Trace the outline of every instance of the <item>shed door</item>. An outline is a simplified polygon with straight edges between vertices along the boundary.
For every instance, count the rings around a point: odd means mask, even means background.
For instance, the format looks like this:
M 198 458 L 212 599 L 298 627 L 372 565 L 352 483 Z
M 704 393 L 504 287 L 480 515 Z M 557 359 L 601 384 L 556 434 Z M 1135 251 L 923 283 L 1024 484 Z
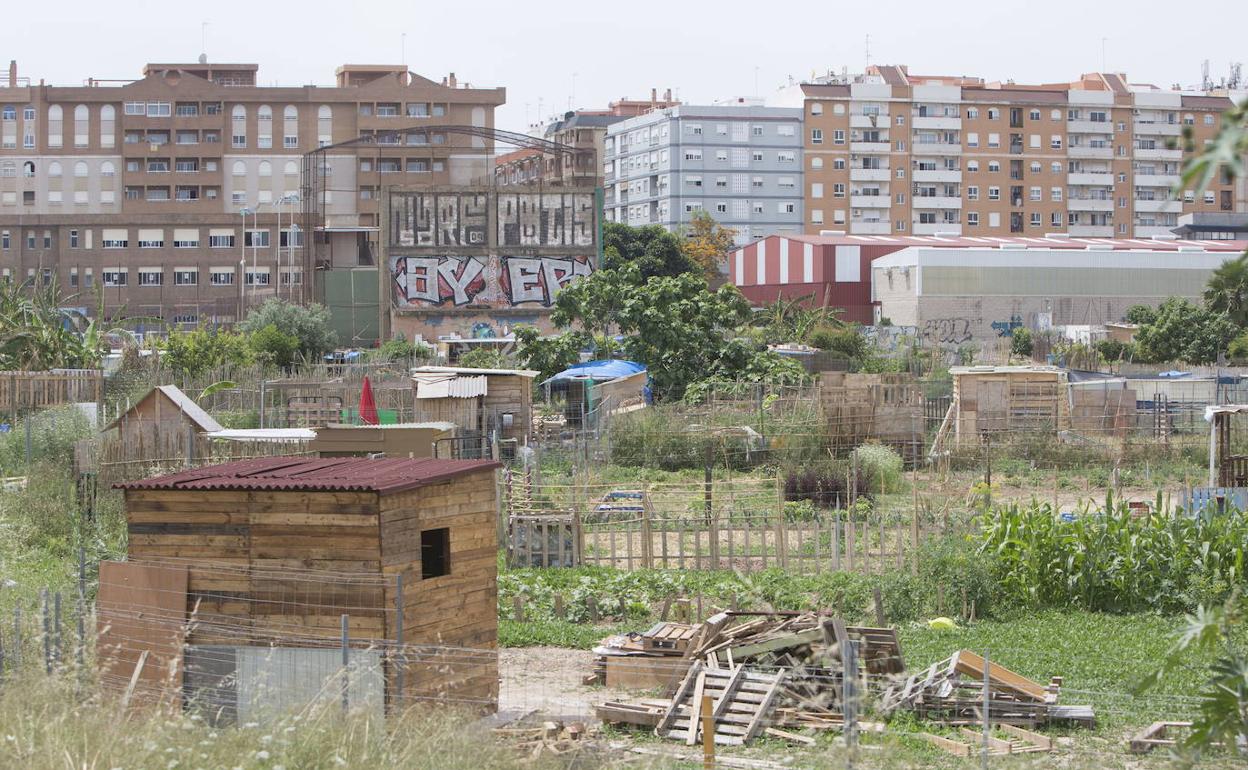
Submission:
M 978 394 L 978 431 L 1002 431 L 1008 429 L 1008 382 L 1003 379 L 987 379 L 979 381 Z

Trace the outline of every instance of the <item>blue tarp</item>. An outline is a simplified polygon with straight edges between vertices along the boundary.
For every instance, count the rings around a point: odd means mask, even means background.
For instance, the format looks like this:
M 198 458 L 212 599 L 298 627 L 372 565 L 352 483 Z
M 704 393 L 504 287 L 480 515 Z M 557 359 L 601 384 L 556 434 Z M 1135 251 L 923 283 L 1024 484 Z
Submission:
M 640 363 L 620 360 L 599 360 L 576 364 L 552 376 L 545 382 L 553 382 L 579 380 L 607 381 L 626 377 L 646 371 L 646 367 Z

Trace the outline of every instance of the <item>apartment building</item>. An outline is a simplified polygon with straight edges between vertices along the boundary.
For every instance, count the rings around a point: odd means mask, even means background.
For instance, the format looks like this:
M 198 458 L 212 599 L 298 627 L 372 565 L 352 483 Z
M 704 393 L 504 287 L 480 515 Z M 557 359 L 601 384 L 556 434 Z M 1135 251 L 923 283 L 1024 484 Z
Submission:
M 1191 129 L 1197 151 L 1216 134 L 1220 112 L 1231 107 L 1233 94 L 1183 92 L 1130 83 L 1123 74 L 1093 72 L 1072 83 L 1029 85 L 984 82 L 981 78 L 912 75 L 905 66 L 872 66 L 860 77 L 826 77 L 789 89 L 776 100 L 776 104 L 803 104 L 806 230 L 843 229 L 851 234 L 1020 236 L 1056 232 L 1077 236 L 1169 236 L 1183 213 L 1244 211 L 1244 193 L 1225 175 L 1200 194 L 1179 188 L 1181 168 L 1187 156 L 1180 140 L 1185 127 Z
M 606 220 L 637 226 L 657 224 L 674 231 L 690 223 L 696 211 L 705 210 L 721 224 L 735 229 L 738 244 L 776 233 L 800 233 L 803 226 L 803 150 L 802 109 L 766 106 L 741 101 L 730 104 L 706 106 L 679 105 L 612 124 L 607 130 L 603 153 Z
M 108 314 L 154 317 L 179 326 L 232 322 L 268 296 L 325 301 L 320 279 L 334 269 L 372 265 L 377 243 L 379 188 L 389 184 L 459 184 L 490 178 L 493 143 L 490 139 L 439 131 L 439 126 L 459 125 L 492 128 L 494 110 L 506 97 L 502 88 L 471 88 L 449 76 L 439 83 L 389 65 L 343 65 L 331 86 L 258 86 L 258 65 L 209 63 L 146 64 L 141 78 L 131 81 L 86 80 L 83 85 L 63 87 L 19 77 L 15 62 L 0 85 L 0 280 L 56 281 L 79 296 L 70 303 L 93 313 L 101 301 Z M 307 235 L 300 195 L 304 153 L 365 135 L 428 124 L 429 131 L 325 152 L 316 232 Z M 314 238 L 319 248 L 314 286 L 307 246 Z
M 523 148 L 499 156 L 495 164 L 495 183 L 500 186 L 517 185 L 603 186 L 603 171 L 604 143 L 608 127 L 631 117 L 678 105 L 668 88 L 660 99 L 657 89 L 651 89 L 650 100 L 631 100 L 626 97 L 609 103 L 605 110 L 573 110 L 534 128 L 532 134 L 573 149 L 575 153 L 561 154 L 546 153 L 534 148 Z

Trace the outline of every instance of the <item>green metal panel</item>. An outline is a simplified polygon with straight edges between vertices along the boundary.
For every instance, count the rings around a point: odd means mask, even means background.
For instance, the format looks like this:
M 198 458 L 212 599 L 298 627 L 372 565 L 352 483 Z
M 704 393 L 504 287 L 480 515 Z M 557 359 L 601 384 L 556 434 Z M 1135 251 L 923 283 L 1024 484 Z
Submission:
M 322 272 L 325 291 L 325 300 L 331 316 L 331 322 L 338 335 L 339 345 L 345 347 L 370 347 L 376 344 L 378 336 L 380 270 L 374 267 L 364 268 L 332 269 Z

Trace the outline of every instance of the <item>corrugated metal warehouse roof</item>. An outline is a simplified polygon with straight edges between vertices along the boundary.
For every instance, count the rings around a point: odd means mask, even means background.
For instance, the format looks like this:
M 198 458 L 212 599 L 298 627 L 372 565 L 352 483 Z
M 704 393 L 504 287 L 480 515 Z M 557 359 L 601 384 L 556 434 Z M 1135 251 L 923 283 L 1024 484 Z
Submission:
M 267 457 L 193 469 L 137 481 L 118 484 L 115 488 L 131 490 L 358 491 L 388 494 L 410 490 L 478 471 L 500 468 L 502 463 L 488 460 L 466 460 L 387 458 L 381 459 L 343 458 Z

